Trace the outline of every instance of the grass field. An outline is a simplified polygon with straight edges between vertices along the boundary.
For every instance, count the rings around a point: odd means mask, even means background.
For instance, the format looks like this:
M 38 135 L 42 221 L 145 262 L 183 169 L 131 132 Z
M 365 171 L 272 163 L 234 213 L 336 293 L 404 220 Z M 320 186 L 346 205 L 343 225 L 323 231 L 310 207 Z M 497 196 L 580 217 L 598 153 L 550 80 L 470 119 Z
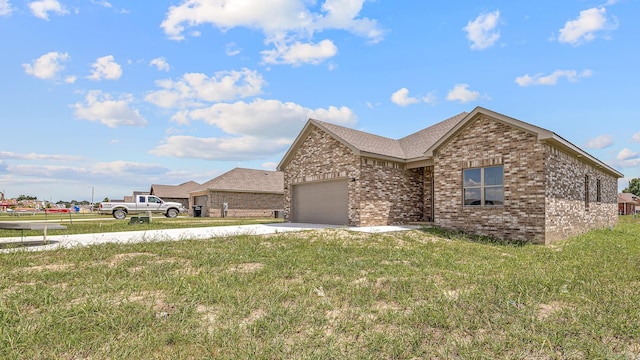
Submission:
M 0 254 L 0 359 L 445 359 L 640 359 L 640 221 L 626 216 L 615 229 L 596 231 L 549 246 L 505 244 L 432 229 L 382 234 L 364 234 L 335 229 L 263 236 L 242 236 L 196 241 L 113 244 L 40 252 L 17 252 Z

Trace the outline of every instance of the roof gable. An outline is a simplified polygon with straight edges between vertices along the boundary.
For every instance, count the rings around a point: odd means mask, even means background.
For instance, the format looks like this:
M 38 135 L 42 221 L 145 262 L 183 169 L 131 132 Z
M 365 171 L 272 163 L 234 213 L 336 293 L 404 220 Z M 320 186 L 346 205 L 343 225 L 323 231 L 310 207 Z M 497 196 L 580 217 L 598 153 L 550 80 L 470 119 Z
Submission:
M 190 181 L 179 185 L 168 185 L 152 184 L 151 189 L 149 193 L 157 196 L 161 198 L 188 198 L 188 193 L 201 185 L 196 182 Z
M 539 141 L 548 143 L 565 151 L 571 155 L 619 178 L 624 177 L 621 173 L 551 131 L 481 107 L 476 107 L 471 113 L 464 112 L 400 139 L 396 140 L 313 119 L 309 119 L 300 133 L 279 164 L 277 169 L 282 170 L 292 157 L 296 150 L 314 127 L 319 128 L 349 148 L 355 155 L 381 158 L 404 162 L 432 158 L 437 149 L 446 143 L 473 120 L 482 115 L 487 116 L 494 120 L 536 135 Z
M 624 175 L 553 132 L 548 130 L 522 121 L 481 107 L 476 107 L 472 112 L 468 114 L 462 119 L 435 143 L 425 151 L 425 156 L 429 157 L 433 157 L 438 148 L 446 143 L 473 120 L 482 115 L 488 116 L 492 119 L 537 135 L 539 141 L 548 143 L 567 152 L 568 153 L 590 164 L 619 178 Z
M 284 173 L 277 171 L 259 170 L 255 169 L 235 168 L 211 180 L 199 187 L 199 190 L 233 191 L 238 192 L 255 192 L 284 193 Z
M 355 155 L 385 158 L 403 162 L 415 158 L 422 157 L 426 149 L 430 146 L 467 114 L 462 113 L 445 120 L 398 140 L 393 139 L 313 119 L 309 119 L 307 123 L 283 158 L 277 169 L 282 169 L 298 147 L 308 135 L 312 128 L 318 128 L 328 134 L 351 150 Z
M 405 137 L 399 140 L 399 142 L 404 151 L 406 159 L 418 158 L 424 155 L 425 151 L 439 140 L 450 130 L 464 118 L 467 114 L 465 111 L 459 114 Z

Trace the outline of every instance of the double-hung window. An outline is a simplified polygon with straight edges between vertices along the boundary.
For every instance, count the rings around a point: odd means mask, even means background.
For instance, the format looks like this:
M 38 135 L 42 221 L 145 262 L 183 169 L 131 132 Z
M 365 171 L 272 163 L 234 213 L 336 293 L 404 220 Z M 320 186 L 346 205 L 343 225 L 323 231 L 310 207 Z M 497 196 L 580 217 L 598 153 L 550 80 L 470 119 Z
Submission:
M 504 204 L 504 179 L 503 166 L 492 166 L 488 167 L 467 169 L 463 170 L 463 201 L 464 206 L 500 206 Z

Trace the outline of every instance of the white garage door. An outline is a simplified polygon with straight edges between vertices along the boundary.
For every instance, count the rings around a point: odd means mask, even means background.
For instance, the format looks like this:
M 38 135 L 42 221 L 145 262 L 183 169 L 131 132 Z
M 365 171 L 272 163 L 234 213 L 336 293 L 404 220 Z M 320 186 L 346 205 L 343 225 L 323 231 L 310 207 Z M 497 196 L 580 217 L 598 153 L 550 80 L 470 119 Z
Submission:
M 348 186 L 346 180 L 339 180 L 305 184 L 294 185 L 292 193 L 292 210 L 294 222 L 305 223 L 348 225 Z

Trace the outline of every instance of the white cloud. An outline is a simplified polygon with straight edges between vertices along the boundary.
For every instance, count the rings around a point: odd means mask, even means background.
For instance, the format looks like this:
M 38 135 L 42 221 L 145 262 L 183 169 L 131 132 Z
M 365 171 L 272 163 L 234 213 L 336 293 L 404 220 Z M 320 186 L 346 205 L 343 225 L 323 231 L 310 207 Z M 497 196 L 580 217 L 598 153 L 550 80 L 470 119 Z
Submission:
M 257 99 L 250 103 L 243 102 L 215 104 L 209 108 L 192 110 L 187 114 L 190 120 L 197 120 L 216 127 L 230 135 L 221 137 L 201 138 L 190 136 L 173 136 L 166 138 L 165 143 L 150 151 L 154 155 L 164 156 L 218 160 L 241 160 L 263 158 L 285 151 L 306 122 L 308 118 L 312 118 L 348 126 L 354 126 L 357 119 L 352 110 L 348 108 L 331 106 L 327 108 L 310 109 L 294 103 L 285 103 L 275 100 Z M 181 113 L 178 117 L 183 122 L 185 114 Z
M 580 12 L 578 18 L 566 22 L 564 27 L 559 30 L 559 35 L 558 40 L 563 43 L 567 43 L 576 46 L 582 45 L 595 39 L 597 32 L 605 30 L 612 30 L 617 28 L 617 23 L 606 18 L 606 8 L 602 7 L 598 8 L 594 7 Z
M 181 125 L 189 125 L 190 123 L 189 114 L 189 110 L 182 110 L 177 112 L 172 116 L 170 120 Z
M 622 149 L 617 156 L 618 161 L 619 160 L 631 160 L 635 159 L 640 158 L 640 153 L 636 152 L 633 151 L 627 148 Z
M 640 132 L 636 133 L 632 136 L 632 141 L 636 142 L 640 142 Z
M 613 145 L 613 140 L 611 136 L 609 135 L 602 135 L 592 139 L 587 140 L 586 146 L 587 148 L 596 149 L 603 149 Z
M 78 156 L 62 155 L 41 154 L 37 153 L 17 153 L 5 151 L 0 151 L 0 159 L 26 160 L 41 161 L 79 161 L 84 158 Z
M 7 0 L 0 0 L 0 16 L 9 15 L 13 10 L 13 9 L 9 1 Z
M 397 105 L 404 107 L 409 106 L 407 105 L 415 104 L 420 102 L 420 99 L 414 97 L 410 97 L 409 94 L 409 90 L 406 88 L 402 88 L 394 92 L 391 96 L 391 101 Z
M 239 48 L 237 44 L 233 42 L 232 42 L 225 45 L 226 50 L 226 54 L 229 56 L 235 56 L 241 53 L 242 48 Z
M 476 91 L 472 91 L 468 89 L 469 85 L 467 84 L 456 84 L 453 89 L 451 89 L 447 95 L 446 99 L 450 101 L 459 101 L 464 103 L 476 100 L 480 97 L 480 93 Z
M 122 68 L 114 59 L 112 55 L 102 57 L 98 58 L 92 66 L 93 70 L 91 74 L 88 78 L 92 80 L 100 80 L 105 79 L 112 80 L 116 80 L 120 78 L 122 74 Z
M 284 139 L 270 139 L 247 136 L 232 138 L 200 138 L 192 136 L 173 136 L 166 139 L 165 143 L 151 150 L 150 154 L 160 156 L 212 160 L 225 160 L 229 161 L 246 160 L 266 157 L 270 155 L 278 153 L 286 149 L 291 143 Z
M 620 161 L 618 165 L 623 168 L 635 168 L 640 167 L 640 158 L 634 158 L 628 160 Z
M 169 170 L 164 166 L 153 164 L 147 164 L 124 161 L 114 161 L 112 162 L 105 162 L 95 163 L 90 169 L 92 173 L 99 174 L 108 174 L 112 176 L 115 174 L 140 175 L 157 175 L 166 173 Z
M 23 67 L 26 73 L 41 79 L 53 79 L 57 74 L 65 68 L 60 64 L 66 61 L 70 58 L 68 53 L 50 52 L 35 60 L 30 64 L 22 64 Z
M 163 108 L 170 108 L 190 106 L 196 106 L 201 101 L 212 102 L 227 101 L 257 95 L 262 93 L 262 88 L 265 84 L 263 77 L 257 72 L 245 68 L 239 71 L 225 71 L 217 72 L 211 77 L 201 73 L 187 73 L 183 75 L 181 79 L 176 81 L 170 80 L 161 80 L 156 82 L 156 85 L 162 89 L 148 94 L 145 98 L 145 100 Z
M 139 111 L 131 106 L 134 98 L 130 95 L 124 95 L 119 99 L 115 100 L 110 95 L 97 90 L 88 92 L 85 100 L 85 104 L 77 103 L 71 106 L 75 109 L 75 116 L 79 119 L 87 120 L 101 123 L 109 127 L 114 128 L 121 126 L 135 126 L 142 127 L 147 125 L 147 121 L 144 117 L 140 115 Z
M 317 13 L 310 9 L 316 3 L 306 0 L 252 1 L 238 0 L 183 0 L 180 5 L 170 7 L 161 26 L 167 36 L 174 40 L 182 40 L 186 29 L 208 24 L 216 27 L 222 31 L 237 27 L 244 27 L 260 31 L 265 35 L 265 44 L 275 44 L 275 49 L 266 50 L 263 54 L 265 63 L 300 65 L 304 63 L 317 64 L 329 57 L 335 56 L 337 49 L 332 41 L 324 40 L 319 43 L 312 42 L 314 34 L 330 29 L 347 31 L 365 38 L 373 44 L 382 40 L 384 32 L 375 20 L 359 17 L 365 0 L 325 0 Z M 199 36 L 199 31 L 194 32 Z
M 269 64 L 288 64 L 297 66 L 303 64 L 318 64 L 336 55 L 338 49 L 331 40 L 326 39 L 316 44 L 295 42 L 291 44 L 284 42 L 279 42 L 274 44 L 276 48 L 271 50 L 265 50 L 260 53 L 263 55 L 263 62 Z
M 103 1 L 91 0 L 91 2 L 97 5 L 99 5 L 108 8 L 112 8 L 112 4 L 106 1 Z
M 49 13 L 55 13 L 59 15 L 65 15 L 69 13 L 57 0 L 42 0 L 40 1 L 35 1 L 28 4 L 28 5 L 31 10 L 33 15 L 37 17 L 45 20 L 49 20 Z
M 77 79 L 77 77 L 73 75 L 72 75 L 65 77 L 64 82 L 68 84 L 74 84 Z
M 476 50 L 481 50 L 493 46 L 500 37 L 500 33 L 496 29 L 499 22 L 500 12 L 497 10 L 493 12 L 479 15 L 476 19 L 468 22 L 467 26 L 464 27 L 464 31 L 467 32 L 467 38 L 471 43 L 471 49 Z
M 419 103 L 421 102 L 433 104 L 438 100 L 433 91 L 427 94 L 427 95 L 420 98 L 414 97 L 409 96 L 409 90 L 406 88 L 402 88 L 394 92 L 391 96 L 391 101 L 399 106 L 405 107 L 409 105 Z M 366 104 L 371 108 L 373 108 L 370 104 Z
M 269 137 L 285 137 L 290 139 L 296 136 L 298 132 L 309 118 L 314 118 L 324 121 L 349 126 L 355 125 L 356 117 L 352 110 L 346 107 L 337 107 L 331 106 L 327 108 L 310 109 L 294 103 L 275 100 L 256 99 L 249 103 L 240 101 L 233 103 L 219 103 L 203 109 L 190 110 L 189 117 L 193 120 L 201 120 L 208 124 L 217 126 L 225 132 L 230 134 Z
M 149 64 L 150 66 L 154 66 L 160 71 L 169 71 L 170 69 L 170 65 L 165 61 L 167 60 L 163 57 L 159 57 L 151 60 Z
M 590 77 L 592 74 L 591 70 L 587 69 L 588 70 L 584 70 L 580 73 L 574 70 L 555 70 L 551 75 L 536 74 L 532 76 L 528 74 L 516 78 L 515 81 L 519 86 L 525 87 L 533 85 L 556 85 L 558 80 L 561 78 L 566 78 L 570 82 L 576 82 L 579 78 Z

